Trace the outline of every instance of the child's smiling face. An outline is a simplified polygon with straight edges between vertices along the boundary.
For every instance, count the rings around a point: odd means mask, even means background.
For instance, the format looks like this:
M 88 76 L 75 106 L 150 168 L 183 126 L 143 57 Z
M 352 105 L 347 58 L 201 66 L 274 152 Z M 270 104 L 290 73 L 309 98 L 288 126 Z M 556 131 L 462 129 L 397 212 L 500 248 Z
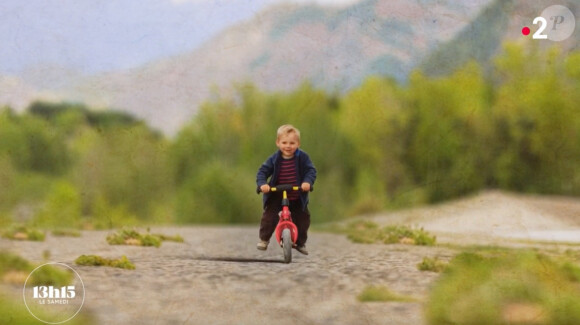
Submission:
M 280 135 L 276 141 L 276 146 L 280 149 L 284 158 L 292 158 L 300 145 L 300 140 L 295 132 L 289 132 L 291 133 Z

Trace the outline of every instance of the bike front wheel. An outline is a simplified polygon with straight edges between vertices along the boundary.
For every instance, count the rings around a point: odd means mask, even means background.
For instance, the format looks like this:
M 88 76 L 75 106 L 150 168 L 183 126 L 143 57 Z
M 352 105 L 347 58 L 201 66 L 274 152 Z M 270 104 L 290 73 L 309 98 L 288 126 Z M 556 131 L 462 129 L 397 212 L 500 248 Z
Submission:
M 290 229 L 284 229 L 281 236 L 282 238 L 282 245 L 284 253 L 284 262 L 286 263 L 290 263 L 292 259 L 292 245 L 293 245 L 291 237 L 291 233 Z

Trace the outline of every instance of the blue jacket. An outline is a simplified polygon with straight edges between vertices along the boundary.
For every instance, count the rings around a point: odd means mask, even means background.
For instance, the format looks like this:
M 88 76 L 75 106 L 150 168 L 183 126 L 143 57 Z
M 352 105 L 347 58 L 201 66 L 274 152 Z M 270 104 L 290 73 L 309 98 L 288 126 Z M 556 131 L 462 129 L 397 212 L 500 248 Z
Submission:
M 282 155 L 280 150 L 279 150 L 271 156 L 262 164 L 257 173 L 256 179 L 257 187 L 258 194 L 262 185 L 267 184 L 272 187 L 276 185 L 280 169 L 280 163 L 282 159 Z M 313 186 L 316 179 L 317 172 L 307 153 L 298 149 L 297 149 L 294 156 L 299 178 L 299 185 L 305 182 L 311 184 L 311 191 L 313 190 Z M 309 201 L 308 192 L 300 192 L 300 197 L 303 209 L 306 209 Z M 263 203 L 265 208 L 266 203 L 272 192 L 263 194 Z

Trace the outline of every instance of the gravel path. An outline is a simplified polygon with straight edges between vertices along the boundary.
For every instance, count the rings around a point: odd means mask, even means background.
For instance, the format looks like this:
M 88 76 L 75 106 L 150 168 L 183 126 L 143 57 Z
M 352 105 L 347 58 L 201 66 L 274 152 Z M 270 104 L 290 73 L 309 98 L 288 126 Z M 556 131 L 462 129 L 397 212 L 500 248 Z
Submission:
M 81 238 L 61 238 L 48 236 L 45 242 L 23 242 L 0 239 L 0 249 L 8 249 L 35 263 L 43 263 L 43 251 L 50 251 L 50 261 L 65 263 L 75 267 L 85 283 L 86 299 L 83 309 L 96 317 L 99 324 L 358 324 L 424 324 L 422 309 L 430 286 L 439 274 L 418 271 L 416 265 L 425 257 L 451 258 L 456 252 L 452 248 L 373 244 L 353 244 L 341 235 L 311 232 L 307 245 L 311 255 L 305 257 L 294 251 L 292 264 L 282 264 L 282 250 L 272 242 L 266 252 L 256 250 L 258 226 L 252 227 L 211 227 L 157 228 L 150 231 L 170 235 L 180 234 L 186 243 L 164 242 L 160 248 L 108 245 L 105 240 L 108 232 L 98 231 L 83 232 Z M 438 236 L 438 241 L 459 244 L 505 244 L 513 234 L 530 234 L 537 230 L 580 230 L 580 200 L 560 198 L 533 198 L 489 191 L 481 195 L 438 206 L 415 209 L 371 217 L 377 222 L 384 224 L 401 223 L 421 225 Z M 367 285 L 384 285 L 397 293 L 416 297 L 416 302 L 361 303 L 356 298 Z M 118 258 L 125 254 L 136 266 L 136 270 L 124 270 L 105 267 L 74 266 L 74 260 L 82 254 L 94 254 L 109 258 Z M 16 296 L 21 288 L 15 288 Z
M 105 239 L 107 232 L 84 232 L 80 238 L 47 237 L 45 242 L 20 242 L 0 239 L 0 249 L 7 249 L 37 263 L 43 262 L 43 251 L 50 250 L 51 261 L 61 262 L 75 267 L 85 283 L 86 299 L 83 309 L 96 316 L 99 324 L 349 324 L 423 324 L 422 307 L 430 285 L 437 277 L 436 273 L 418 271 L 416 265 L 426 256 L 450 257 L 453 253 L 446 248 L 399 245 L 366 245 L 350 243 L 344 236 L 312 232 L 308 244 L 310 255 L 304 256 L 294 251 L 292 264 L 282 264 L 282 250 L 272 243 L 266 252 L 256 250 L 257 227 L 189 227 L 152 229 L 155 233 L 178 234 L 185 238 L 185 243 L 164 242 L 160 248 L 107 245 Z M 367 285 L 385 285 L 397 293 L 409 295 L 417 298 L 417 302 L 361 303 L 356 298 Z M 103 267 L 74 266 L 74 259 L 83 254 L 94 254 L 115 259 L 125 254 L 136 266 L 136 270 L 126 270 Z

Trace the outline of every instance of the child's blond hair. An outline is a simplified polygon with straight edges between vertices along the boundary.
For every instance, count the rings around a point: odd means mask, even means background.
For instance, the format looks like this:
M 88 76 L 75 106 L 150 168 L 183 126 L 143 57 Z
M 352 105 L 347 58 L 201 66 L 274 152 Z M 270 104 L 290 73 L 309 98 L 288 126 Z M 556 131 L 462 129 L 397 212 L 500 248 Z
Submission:
M 279 139 L 282 135 L 286 135 L 291 133 L 295 133 L 297 136 L 298 140 L 300 140 L 300 131 L 292 125 L 288 124 L 287 124 L 279 127 L 277 131 L 277 139 Z

